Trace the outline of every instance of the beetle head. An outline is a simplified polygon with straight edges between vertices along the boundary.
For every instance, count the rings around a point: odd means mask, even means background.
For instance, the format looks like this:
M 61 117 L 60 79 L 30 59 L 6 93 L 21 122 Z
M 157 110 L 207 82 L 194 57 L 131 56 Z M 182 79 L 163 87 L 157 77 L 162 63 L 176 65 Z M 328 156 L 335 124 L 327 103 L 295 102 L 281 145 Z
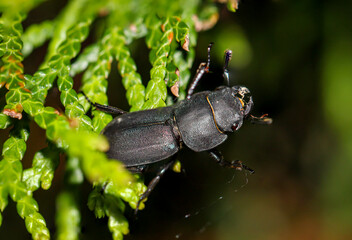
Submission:
M 248 88 L 241 86 L 235 86 L 233 87 L 232 88 L 232 95 L 236 98 L 238 98 L 241 103 L 243 111 L 244 116 L 248 115 L 253 105 L 252 97 L 250 92 L 248 89 Z

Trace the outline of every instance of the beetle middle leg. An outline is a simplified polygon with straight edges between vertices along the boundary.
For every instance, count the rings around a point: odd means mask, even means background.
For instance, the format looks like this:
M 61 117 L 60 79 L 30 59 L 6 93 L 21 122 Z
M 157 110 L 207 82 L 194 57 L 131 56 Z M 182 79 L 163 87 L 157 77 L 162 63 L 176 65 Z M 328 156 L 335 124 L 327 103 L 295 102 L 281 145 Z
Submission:
M 138 165 L 140 166 L 125 167 L 132 173 L 143 173 L 144 171 L 147 167 L 146 165 Z
M 152 191 L 159 182 L 162 177 L 169 168 L 173 166 L 176 160 L 176 156 L 178 155 L 174 155 L 171 160 L 161 167 L 159 171 L 155 177 L 149 182 L 147 189 L 140 197 L 137 203 L 135 211 L 135 215 L 138 212 L 140 203 L 149 196 Z
M 222 153 L 215 148 L 214 149 L 208 150 L 209 155 L 217 162 L 220 166 L 225 167 L 233 168 L 237 170 L 241 170 L 244 169 L 248 171 L 249 171 L 252 175 L 255 171 L 243 164 L 241 161 L 237 160 L 229 162 L 229 161 L 224 160 Z
M 98 104 L 99 103 L 94 103 L 84 94 L 86 93 L 81 92 L 85 98 L 86 98 L 89 103 L 95 107 L 96 107 L 97 110 L 112 114 L 119 115 L 126 113 L 126 111 L 124 111 L 121 109 L 111 106 Z

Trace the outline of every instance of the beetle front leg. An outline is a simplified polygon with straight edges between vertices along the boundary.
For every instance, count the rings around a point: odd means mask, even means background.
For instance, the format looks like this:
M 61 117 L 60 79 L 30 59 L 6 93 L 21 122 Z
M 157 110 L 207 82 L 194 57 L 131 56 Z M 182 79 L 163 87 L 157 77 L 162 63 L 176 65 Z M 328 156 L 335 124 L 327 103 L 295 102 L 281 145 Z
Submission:
M 207 63 L 204 63 L 204 62 L 200 64 L 189 88 L 187 94 L 186 98 L 189 99 L 193 93 L 200 80 L 204 74 L 209 72 L 210 58 L 210 51 L 213 44 L 214 43 L 210 43 L 208 46 L 208 58 Z
M 214 149 L 208 150 L 209 155 L 217 162 L 220 166 L 225 167 L 233 168 L 237 170 L 240 170 L 244 169 L 250 172 L 250 174 L 253 174 L 255 171 L 245 165 L 239 160 L 231 161 L 231 162 L 224 160 L 222 153 L 215 148 Z
M 118 108 L 112 106 L 97 104 L 99 103 L 94 103 L 84 94 L 86 93 L 81 92 L 85 98 L 86 98 L 89 103 L 95 107 L 96 107 L 97 110 L 112 114 L 120 115 L 126 113 L 126 111 L 124 111 Z
M 191 95 L 193 94 L 194 90 L 198 84 L 200 79 L 201 79 L 204 74 L 209 72 L 209 68 L 204 62 L 200 64 L 197 70 L 195 77 L 194 77 L 192 82 L 188 90 L 186 99 L 190 99 Z
M 149 196 L 152 191 L 159 182 L 162 177 L 169 168 L 175 163 L 176 159 L 175 154 L 170 161 L 166 164 L 162 166 L 156 176 L 152 179 L 148 185 L 147 189 L 140 197 L 137 203 L 135 211 L 135 215 L 138 212 L 140 203 Z
M 232 51 L 230 50 L 226 50 L 225 53 L 225 57 L 224 55 L 225 60 L 223 72 L 223 76 L 225 81 L 228 87 L 230 85 L 229 80 L 229 76 L 228 65 L 231 59 L 232 55 Z

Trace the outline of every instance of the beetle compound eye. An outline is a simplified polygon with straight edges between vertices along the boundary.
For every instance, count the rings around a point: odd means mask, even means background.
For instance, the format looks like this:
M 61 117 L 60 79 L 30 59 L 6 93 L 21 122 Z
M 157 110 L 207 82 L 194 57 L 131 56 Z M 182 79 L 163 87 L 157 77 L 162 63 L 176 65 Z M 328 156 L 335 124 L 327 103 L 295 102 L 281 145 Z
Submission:
M 242 125 L 242 122 L 238 123 L 236 123 L 231 127 L 233 131 L 237 131 Z

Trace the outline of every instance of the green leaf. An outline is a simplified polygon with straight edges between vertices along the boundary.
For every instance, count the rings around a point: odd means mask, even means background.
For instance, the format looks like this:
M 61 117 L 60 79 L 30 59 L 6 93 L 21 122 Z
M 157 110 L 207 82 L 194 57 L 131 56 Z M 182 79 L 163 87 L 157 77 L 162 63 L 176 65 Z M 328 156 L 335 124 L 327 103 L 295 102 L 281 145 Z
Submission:
M 30 191 L 34 191 L 40 187 L 40 181 L 41 175 L 36 173 L 35 170 L 32 168 L 31 168 L 23 171 L 23 175 L 22 180 L 26 185 L 27 187 Z
M 80 167 L 80 163 L 79 158 L 75 157 L 69 157 L 67 160 L 67 164 L 65 176 L 65 181 L 71 185 L 75 185 L 83 183 L 84 179 L 84 176 L 81 168 Z
M 178 77 L 179 72 L 177 67 L 172 63 L 169 63 L 167 67 L 167 71 L 166 75 L 167 85 L 168 87 L 172 87 L 175 83 L 179 81 L 179 75 Z
M 57 118 L 48 125 L 47 128 L 46 134 L 48 138 L 48 139 L 56 141 L 61 144 L 63 144 L 62 139 L 62 135 L 66 133 L 70 128 L 69 122 L 68 122 L 66 117 L 62 116 L 57 116 Z
M 166 99 L 167 89 L 166 91 L 166 86 L 164 82 L 165 81 L 158 81 L 152 80 L 150 81 L 149 82 L 146 91 L 147 92 L 146 97 L 146 99 L 150 99 L 157 100 L 159 99 L 164 100 Z M 166 71 L 160 69 L 160 71 L 161 71 L 166 74 Z
M 73 85 L 73 80 L 70 76 L 66 75 L 62 76 L 59 76 L 57 82 L 58 87 L 60 91 L 67 91 L 71 89 L 72 89 Z
M 27 197 L 24 197 L 20 200 L 17 203 L 17 211 L 19 215 L 23 218 L 26 216 L 29 216 L 34 214 L 39 211 L 39 207 L 37 202 L 31 197 L 29 196 L 25 196 Z
M 185 39 L 189 36 L 189 28 L 186 23 L 182 21 L 178 18 L 173 18 L 172 20 L 173 29 L 175 34 L 175 38 L 177 42 L 181 42 L 186 40 Z
M 136 84 L 127 89 L 126 96 L 126 97 L 130 106 L 131 105 L 132 106 L 131 111 L 136 111 L 141 109 L 144 103 L 145 96 L 144 91 L 145 93 L 145 87 L 141 84 Z
M 34 49 L 40 46 L 45 43 L 45 41 L 52 37 L 54 32 L 55 23 L 51 21 L 44 21 L 44 22 L 37 24 L 29 26 L 28 28 L 22 36 L 23 46 L 22 52 L 24 56 L 25 57 L 29 55 L 33 50 Z
M 6 158 L 10 158 L 20 160 L 22 159 L 26 150 L 26 144 L 24 140 L 11 137 L 5 142 L 3 146 L 2 155 Z
M 100 133 L 107 124 L 113 119 L 111 115 L 100 111 L 94 111 L 93 114 L 94 118 L 93 119 L 93 123 L 92 121 L 94 131 L 98 133 Z
M 29 192 L 26 187 L 24 183 L 22 182 L 15 182 L 15 184 L 11 184 L 11 187 L 9 189 L 9 195 L 12 199 L 13 201 L 17 202 L 27 196 Z M 21 172 L 22 170 L 22 165 L 20 165 L 21 167 Z M 21 176 L 19 175 L 18 177 L 20 178 Z
M 12 124 L 12 121 L 10 117 L 2 113 L 0 113 L 0 129 L 6 129 L 8 127 Z
M 99 218 L 105 217 L 104 198 L 105 197 L 101 194 L 102 188 L 100 187 L 95 187 L 89 195 L 87 204 L 90 210 L 93 211 L 94 211 L 96 217 Z
M 44 107 L 41 101 L 31 99 L 30 97 L 29 99 L 25 100 L 22 104 L 24 111 L 28 113 L 32 116 L 35 116 L 42 112 L 44 109 Z
M 146 20 L 146 25 L 149 31 L 146 37 L 146 43 L 148 47 L 149 48 L 153 48 L 157 46 L 158 44 L 159 39 L 161 39 L 162 35 L 161 29 L 160 27 L 162 23 L 161 24 L 161 20 L 154 15 L 152 13 Z
M 78 102 L 78 98 L 77 93 L 72 89 L 68 89 L 70 90 L 64 90 L 61 92 L 60 99 L 64 106 Z
M 148 32 L 148 31 L 144 23 L 142 18 L 140 18 L 133 23 L 132 23 L 127 27 L 124 30 L 124 34 L 126 38 L 126 43 L 129 44 L 135 39 L 141 38 L 145 36 Z
M 98 60 L 99 46 L 96 44 L 92 44 L 84 49 L 75 62 L 71 65 L 70 76 L 74 76 L 79 73 L 83 71 L 87 68 L 90 63 L 93 63 L 97 61 Z
M 125 235 L 129 233 L 128 224 L 127 220 L 124 218 L 122 214 L 116 211 L 109 211 L 109 219 L 108 223 L 109 229 L 113 234 L 113 239 L 116 240 L 122 240 L 123 238 L 123 234 L 125 234 Z
M 78 203 L 77 205 L 75 194 L 71 191 L 64 191 L 58 196 L 56 204 L 57 212 L 56 220 L 57 230 L 57 239 L 62 240 L 72 240 L 79 239 L 80 227 L 80 222 L 81 218 Z
M 65 111 L 66 115 L 71 119 L 76 118 L 81 118 L 84 113 L 84 109 L 82 105 L 76 100 L 77 101 L 74 101 L 70 104 L 67 103 Z M 67 94 L 68 98 L 66 98 L 65 102 L 65 104 L 67 100 L 69 101 L 77 98 L 76 92 L 74 92 L 74 90 L 70 89 L 73 91 L 66 92 L 62 92 L 61 96 L 63 96 L 63 94 Z M 68 95 L 71 93 L 73 95 Z M 89 119 L 89 121 L 87 123 L 91 121 Z M 69 99 L 70 98 L 72 99 Z
M 59 113 L 57 110 L 51 107 L 45 107 L 41 112 L 34 117 L 36 123 L 42 128 L 46 129 L 48 125 L 53 123 L 56 118 L 58 117 Z
M 3 212 L 8 203 L 8 189 L 7 185 L 5 185 L 3 181 L 0 180 L 1 181 L 0 188 L 0 210 Z M 0 172 L 1 170 L 1 161 L 0 163 Z
M 229 11 L 236 12 L 236 11 L 238 8 L 238 4 L 239 0 L 227 0 L 227 7 Z
M 34 212 L 36 213 L 29 215 L 25 217 L 25 224 L 28 231 L 29 232 L 32 234 L 32 238 L 34 239 L 43 240 L 50 239 L 50 235 L 49 231 L 46 227 L 45 221 L 43 217 L 38 212 Z
M 52 180 L 54 176 L 54 172 L 59 164 L 59 153 L 58 149 L 50 144 L 47 148 L 42 149 L 42 150 L 37 152 L 34 156 L 32 168 L 24 170 L 23 174 L 22 181 L 26 183 L 27 188 L 33 191 L 37 190 L 40 186 L 45 190 L 50 188 Z

